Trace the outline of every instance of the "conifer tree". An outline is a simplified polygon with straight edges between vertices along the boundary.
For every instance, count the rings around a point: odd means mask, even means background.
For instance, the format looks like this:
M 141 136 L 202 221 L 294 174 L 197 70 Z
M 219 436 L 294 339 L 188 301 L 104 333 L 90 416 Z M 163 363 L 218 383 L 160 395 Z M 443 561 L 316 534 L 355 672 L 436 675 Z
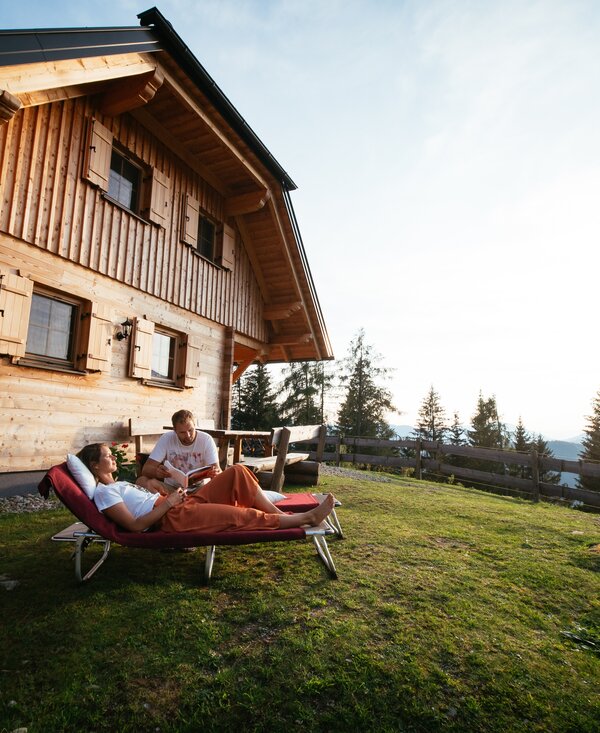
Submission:
M 467 431 L 469 443 L 474 446 L 480 447 L 503 448 L 507 447 L 509 441 L 506 427 L 500 420 L 497 408 L 495 395 L 485 400 L 480 392 L 478 400 L 476 411 L 472 418 L 471 429 Z
M 280 418 L 272 385 L 270 372 L 264 364 L 259 363 L 249 369 L 241 378 L 238 393 L 237 403 L 232 410 L 232 427 L 236 429 L 259 430 L 269 430 L 280 423 Z
M 415 433 L 415 438 L 425 440 L 437 442 L 444 442 L 449 429 L 447 423 L 445 411 L 441 403 L 440 397 L 432 385 L 428 393 L 424 399 L 419 410 L 417 423 Z
M 469 444 L 473 446 L 504 449 L 508 446 L 509 440 L 508 432 L 505 425 L 501 421 L 498 413 L 495 396 L 484 399 L 480 391 L 476 411 L 472 418 L 471 429 L 467 431 Z M 468 466 L 483 471 L 504 474 L 504 465 L 497 462 L 469 459 Z
M 307 362 L 292 362 L 284 371 L 282 386 L 284 397 L 280 405 L 280 411 L 283 423 L 287 425 L 311 425 L 320 422 L 319 396 L 318 373 L 314 365 Z
M 600 461 L 600 392 L 599 390 L 592 404 L 592 414 L 586 418 L 588 422 L 584 430 L 584 437 L 582 441 L 582 445 L 583 449 L 579 455 L 582 460 L 587 460 Z M 578 488 L 597 491 L 600 491 L 600 478 L 579 476 L 577 480 L 577 484 Z
M 526 430 L 520 415 L 518 421 L 512 440 L 512 446 L 515 451 L 523 452 L 527 453 L 531 451 L 532 445 L 532 438 Z M 528 466 L 522 465 L 510 465 L 508 474 L 525 479 L 530 479 L 532 475 L 532 471 Z
M 465 431 L 461 424 L 459 413 L 455 411 L 453 417 L 453 421 L 448 430 L 450 444 L 455 445 L 465 445 L 467 441 L 466 442 L 465 435 Z
M 530 444 L 530 449 L 536 451 L 538 456 L 542 456 L 553 457 L 553 452 L 546 441 L 541 434 L 538 434 L 532 438 Z M 541 482 L 552 484 L 558 484 L 561 476 L 560 473 L 540 469 L 539 476 L 540 483 Z
M 467 441 L 465 437 L 465 431 L 460 420 L 459 414 L 456 410 L 453 415 L 453 420 L 448 430 L 448 439 L 450 444 L 456 446 L 466 445 Z M 457 455 L 448 455 L 445 461 L 450 464 L 459 467 L 466 465 L 467 461 L 463 456 Z
M 345 386 L 345 397 L 339 410 L 336 429 L 339 434 L 348 436 L 375 437 L 390 439 L 394 436 L 393 430 L 385 419 L 386 412 L 395 410 L 390 391 L 376 382 L 387 376 L 389 370 L 381 366 L 381 356 L 375 353 L 370 345 L 366 343 L 364 330 L 360 329 L 350 345 L 348 355 L 343 364 L 342 382 Z

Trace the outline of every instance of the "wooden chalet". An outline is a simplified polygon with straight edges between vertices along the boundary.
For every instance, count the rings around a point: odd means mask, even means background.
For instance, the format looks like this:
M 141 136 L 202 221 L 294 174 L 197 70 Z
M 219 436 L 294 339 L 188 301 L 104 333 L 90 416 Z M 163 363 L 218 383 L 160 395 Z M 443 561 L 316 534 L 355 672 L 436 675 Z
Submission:
M 139 14 L 140 27 L 0 31 L 0 474 L 45 470 L 89 441 L 129 441 L 129 418 L 167 422 L 174 410 L 186 408 L 218 427 L 229 426 L 232 385 L 251 363 L 332 359 L 331 347 L 290 199 L 294 184 L 160 12 L 154 8 Z

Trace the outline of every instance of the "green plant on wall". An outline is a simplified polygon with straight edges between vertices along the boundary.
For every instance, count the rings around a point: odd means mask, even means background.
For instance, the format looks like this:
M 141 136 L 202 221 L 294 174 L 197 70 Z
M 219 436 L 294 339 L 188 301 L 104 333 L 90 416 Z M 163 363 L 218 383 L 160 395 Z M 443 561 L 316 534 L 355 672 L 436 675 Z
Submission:
M 113 441 L 110 446 L 111 452 L 115 458 L 117 465 L 117 479 L 119 480 L 134 481 L 137 475 L 137 465 L 129 460 L 126 450 L 129 446 L 129 443 L 119 444 Z

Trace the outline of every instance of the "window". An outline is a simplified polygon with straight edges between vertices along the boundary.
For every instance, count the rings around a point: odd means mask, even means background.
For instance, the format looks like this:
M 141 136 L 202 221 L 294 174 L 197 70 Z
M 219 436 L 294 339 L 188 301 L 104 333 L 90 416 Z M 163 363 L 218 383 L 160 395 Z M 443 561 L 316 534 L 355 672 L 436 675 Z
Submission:
M 135 213 L 139 212 L 139 198 L 141 185 L 142 173 L 140 168 L 115 149 L 113 147 L 111 159 L 109 178 L 108 196 Z
M 144 318 L 136 318 L 132 337 L 130 339 L 131 347 L 129 369 L 129 376 L 141 379 L 143 383 L 152 386 L 182 389 L 196 387 L 200 374 L 200 344 L 190 336 L 158 325 Z
M 26 359 L 34 361 L 38 361 L 74 369 L 76 360 L 75 347 L 79 317 L 79 304 L 75 301 L 65 299 L 38 292 L 33 292 L 26 345 Z
M 147 221 L 165 227 L 172 212 L 172 205 L 169 180 L 165 174 L 139 160 L 121 145 L 113 140 L 112 132 L 94 119 L 90 119 L 86 141 L 83 169 L 83 178 L 104 192 L 107 198 Z
M 96 303 L 34 283 L 32 279 L 4 270 L 0 275 L 0 354 L 10 356 L 13 363 L 63 371 L 105 371 L 110 369 L 112 326 L 112 305 Z
M 198 253 L 210 260 L 214 262 L 215 254 L 216 226 L 210 219 L 201 215 L 200 218 L 198 232 L 197 249 Z
M 175 385 L 177 375 L 175 370 L 177 347 L 177 342 L 176 337 L 167 333 L 155 329 L 152 345 L 152 364 L 151 371 L 152 379 L 165 381 Z
M 181 209 L 182 215 L 181 219 L 180 240 L 185 244 L 191 247 L 193 251 L 225 270 L 233 270 L 235 262 L 236 235 L 234 229 L 226 223 L 216 222 L 201 210 L 199 202 L 189 194 L 184 194 Z

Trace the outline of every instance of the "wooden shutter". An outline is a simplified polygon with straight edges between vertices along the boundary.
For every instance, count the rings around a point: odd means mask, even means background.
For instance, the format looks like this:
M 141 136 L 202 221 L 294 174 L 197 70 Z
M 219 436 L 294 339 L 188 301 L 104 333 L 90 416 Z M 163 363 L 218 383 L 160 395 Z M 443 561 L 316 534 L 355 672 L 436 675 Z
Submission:
M 33 280 L 6 272 L 0 272 L 1 277 L 0 282 L 0 353 L 17 357 L 21 357 L 25 355 L 33 288 Z
M 187 194 L 183 194 L 182 211 L 181 232 L 180 237 L 181 241 L 190 246 L 196 247 L 198 240 L 199 215 L 200 209 L 199 202 L 193 197 Z
M 136 318 L 130 339 L 130 349 L 129 376 L 137 378 L 150 379 L 151 373 L 153 346 L 154 324 L 153 322 L 140 318 Z
M 111 347 L 113 326 L 112 321 L 112 309 L 104 304 L 95 304 L 91 303 L 91 310 L 83 315 L 83 325 L 81 345 L 82 354 L 79 360 L 80 367 L 89 371 L 106 371 L 110 368 Z
M 215 261 L 223 268 L 229 270 L 233 270 L 235 261 L 235 232 L 234 228 L 224 223 L 221 235 L 220 250 Z
M 166 226 L 169 209 L 169 180 L 167 176 L 157 169 L 153 169 L 150 184 L 149 206 L 145 212 L 149 221 L 164 227 Z
M 193 337 L 188 335 L 187 340 L 182 346 L 185 350 L 185 370 L 181 386 L 188 388 L 195 387 L 200 374 L 201 352 L 201 345 L 199 341 Z
M 113 138 L 113 134 L 95 119 L 91 119 L 88 128 L 88 133 L 86 141 L 86 148 L 84 158 L 84 164 L 83 177 L 104 191 L 108 191 Z

